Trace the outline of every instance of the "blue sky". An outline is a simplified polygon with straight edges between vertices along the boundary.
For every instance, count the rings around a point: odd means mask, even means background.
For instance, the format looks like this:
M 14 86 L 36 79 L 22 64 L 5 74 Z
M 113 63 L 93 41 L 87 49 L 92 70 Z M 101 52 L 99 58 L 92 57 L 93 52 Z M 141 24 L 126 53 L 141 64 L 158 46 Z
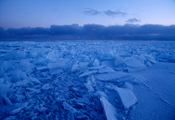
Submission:
M 175 24 L 175 0 L 0 0 L 0 27 L 3 27 L 5 29 L 11 28 L 34 27 L 42 27 L 47 28 L 53 25 L 64 25 L 79 24 L 81 27 L 85 24 L 98 24 L 106 26 L 113 25 L 136 24 L 142 25 L 147 24 L 171 25 Z

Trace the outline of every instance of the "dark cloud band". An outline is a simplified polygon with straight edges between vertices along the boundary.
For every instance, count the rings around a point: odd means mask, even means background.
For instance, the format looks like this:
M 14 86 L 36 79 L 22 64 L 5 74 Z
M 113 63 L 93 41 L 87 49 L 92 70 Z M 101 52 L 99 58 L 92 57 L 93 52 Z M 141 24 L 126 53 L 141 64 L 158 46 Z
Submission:
M 158 25 L 153 25 L 149 24 L 140 26 L 138 25 L 127 24 L 123 26 L 116 25 L 114 26 L 106 26 L 94 24 L 87 24 L 83 26 L 80 26 L 76 24 L 72 24 L 74 25 L 64 25 L 60 26 L 58 25 L 53 25 L 49 28 L 44 28 L 40 27 L 34 28 L 23 28 L 17 29 L 11 28 L 7 30 L 5 30 L 2 28 L 0 28 L 0 37 L 1 39 L 8 38 L 14 38 L 29 39 L 27 38 L 34 39 L 32 38 L 39 39 L 71 39 L 80 39 L 82 40 L 87 39 L 94 40 L 92 39 L 97 39 L 104 40 L 102 39 L 109 40 L 175 40 L 175 32 L 174 34 L 175 29 L 175 25 L 168 26 Z

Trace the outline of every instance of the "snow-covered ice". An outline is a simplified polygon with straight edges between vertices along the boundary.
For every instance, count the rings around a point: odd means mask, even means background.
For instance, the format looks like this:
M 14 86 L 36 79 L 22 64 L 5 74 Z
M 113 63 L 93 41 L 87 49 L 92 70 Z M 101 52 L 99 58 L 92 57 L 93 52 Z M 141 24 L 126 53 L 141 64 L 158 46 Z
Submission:
M 0 44 L 0 119 L 8 120 L 15 119 L 39 119 L 82 120 L 125 120 L 156 119 L 171 120 L 175 119 L 175 99 L 174 95 L 175 91 L 175 73 L 175 42 L 151 42 L 147 41 L 137 42 L 138 41 L 133 42 L 102 41 L 62 41 L 48 42 L 10 41 L 12 42 L 1 41 Z

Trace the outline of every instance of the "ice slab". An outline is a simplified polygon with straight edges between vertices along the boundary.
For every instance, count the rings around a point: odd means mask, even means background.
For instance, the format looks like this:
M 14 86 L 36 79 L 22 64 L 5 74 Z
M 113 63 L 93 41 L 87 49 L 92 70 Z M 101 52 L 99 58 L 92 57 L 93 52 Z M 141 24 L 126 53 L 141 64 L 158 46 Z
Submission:
M 113 68 L 115 68 L 115 60 L 111 59 L 107 59 L 103 61 L 102 60 L 101 65 L 106 66 Z
M 99 80 L 106 81 L 117 80 L 118 79 L 127 77 L 131 75 L 132 74 L 121 72 L 114 72 L 112 73 L 98 74 L 94 75 L 96 79 L 97 78 Z
M 82 68 L 87 68 L 88 64 L 90 63 L 88 62 L 79 62 L 79 67 Z
M 125 60 L 119 56 L 116 56 L 115 61 L 115 67 L 117 67 L 123 64 L 124 62 L 125 64 Z
M 48 66 L 49 69 L 55 69 L 62 68 L 62 69 L 66 67 L 66 63 L 62 61 L 61 62 L 53 63 L 49 63 Z
M 66 102 L 64 100 L 63 105 L 64 109 L 69 111 L 76 112 L 76 109 L 75 109 Z
M 128 60 L 125 64 L 130 67 L 135 68 L 145 68 L 146 66 L 145 65 L 135 58 L 132 58 Z
M 26 90 L 30 90 L 28 91 L 35 93 L 39 93 L 41 91 L 33 88 L 26 88 Z
M 36 70 L 41 71 L 45 71 L 49 70 L 48 67 L 49 66 L 38 66 L 37 65 Z
M 72 65 L 71 72 L 75 72 L 78 68 L 79 66 L 78 61 Z
M 11 81 L 14 83 L 21 80 L 28 78 L 27 77 L 26 73 L 21 71 L 22 70 L 13 70 L 10 72 L 12 75 Z
M 109 67 L 105 67 L 103 68 L 98 70 L 98 73 L 110 73 L 117 72 L 115 70 Z
M 174 64 L 175 60 L 175 56 L 173 55 L 162 54 L 158 56 L 158 60 L 164 62 L 173 62 Z
M 97 59 L 95 59 L 93 63 L 93 66 L 99 66 L 100 65 L 100 61 Z
M 50 71 L 49 69 L 49 74 L 53 76 L 54 75 L 59 75 L 64 71 L 61 69 L 51 69 Z
M 14 114 L 15 114 L 19 112 L 24 108 L 28 106 L 29 103 L 27 102 L 25 102 L 21 107 L 14 109 L 9 113 Z
M 101 97 L 100 100 L 103 107 L 104 113 L 105 111 L 106 119 L 109 120 L 117 120 L 116 116 L 117 118 L 117 115 L 116 108 L 109 102 L 103 97 Z
M 10 88 L 9 89 L 9 85 L 4 84 L 0 84 L 0 95 L 4 95 L 2 94 L 7 95 L 7 91 L 8 92 Z
M 92 83 L 90 79 L 87 79 L 87 83 L 85 83 L 85 85 L 88 90 L 88 92 L 93 92 L 94 90 L 93 86 L 92 88 Z
M 88 68 L 91 70 L 96 70 L 104 68 L 106 66 L 101 65 L 103 66 L 98 66 Z
M 97 70 L 92 70 L 94 71 L 89 71 L 85 72 L 78 77 L 81 77 L 79 78 L 84 77 L 97 73 Z
M 14 82 L 14 86 L 27 86 L 27 84 L 31 81 L 25 80 L 21 80 L 23 81 L 19 81 L 15 83 Z
M 125 63 L 129 72 L 133 72 L 145 69 L 147 68 L 145 64 L 140 61 L 136 58 L 134 57 L 132 57 L 125 62 L 127 63 Z
M 41 82 L 37 79 L 33 77 L 30 78 L 31 82 L 32 82 L 36 84 L 40 84 Z
M 128 109 L 132 106 L 137 103 L 137 99 L 134 94 L 133 95 L 132 89 L 127 89 L 116 87 L 115 88 L 115 89 L 118 93 L 122 102 L 122 103 L 126 110 L 127 109 Z
M 46 85 L 45 83 L 42 87 L 43 90 L 48 90 L 52 87 L 51 86 L 48 82 Z
M 149 55 L 145 55 L 145 57 L 150 63 L 155 64 L 156 62 L 155 58 Z
M 2 94 L 2 96 L 7 103 L 7 104 L 12 105 L 11 101 L 10 100 L 6 95 Z

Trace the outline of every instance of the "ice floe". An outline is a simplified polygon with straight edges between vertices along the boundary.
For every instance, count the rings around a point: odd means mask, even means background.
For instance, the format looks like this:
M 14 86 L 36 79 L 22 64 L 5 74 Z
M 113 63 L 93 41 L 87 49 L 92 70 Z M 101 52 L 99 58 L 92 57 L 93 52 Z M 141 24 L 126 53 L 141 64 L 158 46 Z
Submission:
M 150 45 L 144 44 L 139 44 L 123 43 L 111 41 L 105 42 L 107 41 L 92 42 L 94 41 L 78 42 L 61 41 L 57 42 L 22 42 L 18 41 L 16 42 L 0 42 L 0 119 L 10 120 L 11 119 L 64 119 L 68 120 L 85 119 L 89 120 L 93 119 L 98 120 L 106 120 L 127 119 L 127 112 L 138 102 L 132 90 L 133 84 L 141 82 L 143 79 L 133 75 L 133 73 L 147 69 L 154 64 L 158 61 L 156 60 L 168 62 L 174 62 L 174 52 L 169 50 L 168 54 L 164 53 L 160 54 L 161 49 L 157 49 L 157 45 L 153 45 L 152 49 L 148 49 Z

